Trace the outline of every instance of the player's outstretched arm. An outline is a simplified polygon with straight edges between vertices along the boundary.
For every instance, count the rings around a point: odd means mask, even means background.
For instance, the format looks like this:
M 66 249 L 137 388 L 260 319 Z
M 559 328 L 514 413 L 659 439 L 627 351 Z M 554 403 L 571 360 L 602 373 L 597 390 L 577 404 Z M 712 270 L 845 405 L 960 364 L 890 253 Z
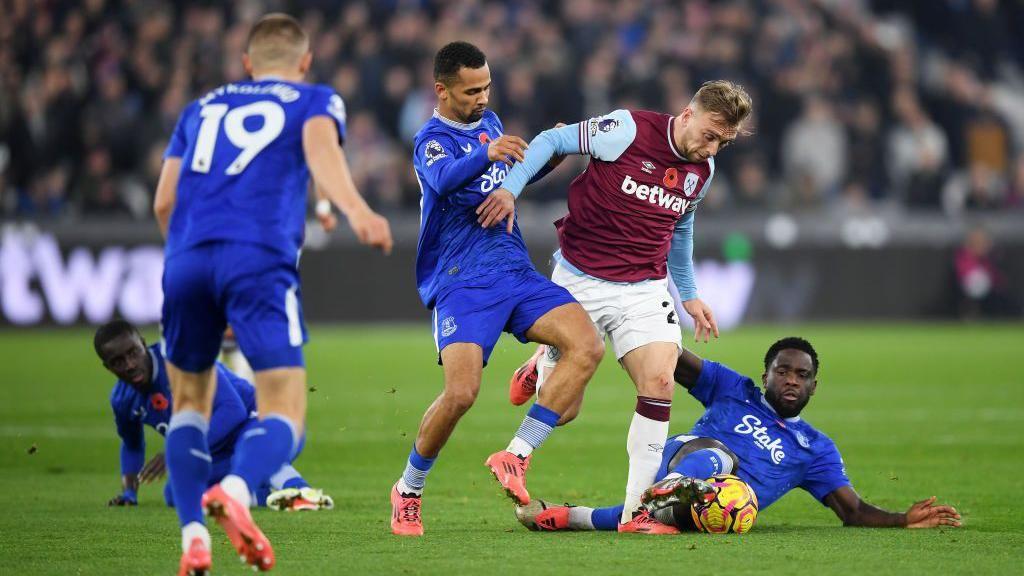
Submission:
M 692 388 L 697 383 L 703 368 L 703 359 L 684 347 L 679 356 L 674 373 L 674 380 L 688 390 Z
M 707 343 L 711 336 L 719 337 L 718 326 L 710 307 L 697 297 L 694 269 L 692 260 L 693 244 L 693 228 L 695 213 L 691 211 L 681 218 L 675 229 L 668 257 L 668 268 L 673 281 L 679 293 L 683 309 L 693 319 L 695 328 L 694 335 L 696 342 L 702 339 Z
M 169 223 L 176 201 L 176 193 L 181 167 L 182 158 L 169 156 L 164 160 L 155 193 L 153 210 L 162 236 L 166 240 Z
M 915 503 L 904 513 L 890 512 L 872 505 L 861 499 L 852 487 L 846 486 L 829 493 L 823 501 L 829 506 L 843 522 L 845 526 L 880 527 L 930 528 L 940 526 L 960 527 L 962 518 L 953 506 L 935 504 L 936 496 Z
M 370 208 L 358 192 L 350 172 L 345 155 L 338 141 L 338 128 L 334 121 L 326 116 L 315 116 L 304 123 L 303 130 L 303 146 L 305 158 L 312 174 L 315 186 L 346 216 L 358 239 L 361 243 L 380 248 L 388 255 L 391 251 L 393 241 L 388 221 Z

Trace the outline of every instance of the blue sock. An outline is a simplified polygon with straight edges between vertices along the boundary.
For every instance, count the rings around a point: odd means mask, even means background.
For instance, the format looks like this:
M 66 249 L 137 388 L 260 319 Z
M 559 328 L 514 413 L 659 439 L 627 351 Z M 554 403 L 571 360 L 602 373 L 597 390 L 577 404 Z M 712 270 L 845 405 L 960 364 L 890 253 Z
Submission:
M 531 407 L 515 435 L 507 450 L 520 456 L 528 456 L 544 442 L 559 420 L 559 414 L 535 402 Z
M 672 471 L 688 477 L 703 480 L 720 473 L 731 473 L 733 469 L 732 459 L 720 449 L 712 448 L 705 448 L 686 455 Z
M 594 509 L 591 515 L 591 521 L 595 530 L 616 531 L 618 528 L 619 520 L 625 505 L 621 505 Z
M 185 410 L 172 415 L 169 423 L 165 446 L 166 460 L 173 500 L 182 526 L 194 522 L 203 523 L 201 504 L 202 495 L 207 486 L 211 468 L 211 460 L 207 444 L 208 420 L 199 413 L 191 410 Z
M 269 414 L 257 424 L 244 433 L 236 451 L 231 474 L 238 476 L 245 481 L 250 490 L 267 483 L 271 476 L 280 470 L 284 464 L 289 462 L 299 443 L 299 436 L 293 423 L 284 416 L 277 414 Z
M 414 444 L 410 452 L 405 469 L 402 476 L 402 481 L 404 484 L 403 490 L 408 490 L 408 493 L 418 494 L 422 492 L 425 484 L 425 479 L 428 473 L 435 462 L 436 458 L 427 458 L 419 454 Z

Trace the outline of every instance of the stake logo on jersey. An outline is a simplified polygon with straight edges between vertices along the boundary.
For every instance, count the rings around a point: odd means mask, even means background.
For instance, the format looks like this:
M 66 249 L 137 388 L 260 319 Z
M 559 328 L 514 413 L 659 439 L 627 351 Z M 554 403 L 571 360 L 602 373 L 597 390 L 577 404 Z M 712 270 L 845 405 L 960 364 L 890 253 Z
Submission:
M 184 109 L 164 155 L 182 159 L 175 209 L 170 221 L 166 251 L 168 256 L 193 246 L 212 241 L 234 241 L 260 244 L 293 259 L 303 242 L 307 189 L 309 177 L 302 146 L 302 130 L 306 121 L 317 116 L 327 116 L 336 125 L 340 140 L 344 138 L 346 113 L 342 99 L 326 86 L 286 82 L 279 79 L 227 84 L 211 91 Z
M 777 438 L 773 439 L 767 432 L 768 428 L 761 425 L 761 420 L 755 416 L 749 414 L 742 417 L 742 423 L 735 427 L 734 431 L 740 434 L 750 434 L 755 442 L 761 449 L 768 450 L 770 454 L 772 462 L 778 465 L 785 458 L 785 454 L 782 444 L 781 439 Z M 806 438 L 801 433 L 804 442 L 807 442 Z
M 740 464 L 735 474 L 752 486 L 763 509 L 793 488 L 800 487 L 820 500 L 835 489 L 849 484 L 840 455 L 832 440 L 799 417 L 783 419 L 775 412 L 752 380 L 712 361 L 704 360 L 700 376 L 689 392 L 707 408 L 688 435 L 718 439 L 737 455 Z M 678 449 L 678 443 L 673 438 L 666 447 L 666 458 L 671 458 Z

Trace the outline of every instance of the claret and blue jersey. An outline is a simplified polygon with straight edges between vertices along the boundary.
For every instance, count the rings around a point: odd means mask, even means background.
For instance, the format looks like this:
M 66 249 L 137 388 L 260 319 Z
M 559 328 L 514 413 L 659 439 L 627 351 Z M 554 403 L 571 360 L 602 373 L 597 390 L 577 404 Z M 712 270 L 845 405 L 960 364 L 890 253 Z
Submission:
M 755 491 L 761 509 L 765 509 L 793 488 L 802 488 L 821 501 L 834 490 L 850 485 L 841 456 L 832 440 L 799 417 L 783 418 L 777 414 L 751 379 L 715 362 L 704 360 L 700 376 L 689 392 L 707 409 L 688 434 L 671 437 L 665 447 L 662 467 L 658 475 L 659 481 L 667 472 L 667 464 L 690 436 L 714 438 L 725 444 L 739 458 L 739 468 L 733 473 L 748 483 Z
M 153 370 L 150 386 L 146 391 L 142 391 L 121 380 L 116 381 L 111 393 L 110 400 L 118 434 L 122 441 L 120 462 L 122 475 L 128 476 L 137 474 L 143 466 L 145 457 L 145 441 L 144 426 L 149 426 L 165 437 L 172 412 L 173 400 L 161 350 L 159 345 L 152 345 L 147 348 L 152 360 Z M 216 461 L 229 459 L 233 453 L 235 441 L 256 412 L 255 389 L 251 384 L 235 375 L 218 362 L 216 366 L 217 384 L 213 405 L 208 436 L 211 458 Z

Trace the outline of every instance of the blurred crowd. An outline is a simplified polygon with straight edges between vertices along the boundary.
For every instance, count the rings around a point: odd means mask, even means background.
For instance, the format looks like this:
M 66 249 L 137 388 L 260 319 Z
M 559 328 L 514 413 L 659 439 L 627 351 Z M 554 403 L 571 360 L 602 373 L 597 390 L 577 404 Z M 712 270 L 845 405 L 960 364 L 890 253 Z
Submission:
M 180 110 L 193 98 L 218 85 L 245 77 L 240 61 L 249 25 L 267 11 L 286 11 L 298 16 L 311 36 L 314 62 L 309 80 L 332 85 L 345 99 L 349 114 L 346 148 L 360 190 L 381 210 L 417 209 L 419 194 L 410 163 L 412 137 L 434 108 L 432 58 L 436 48 L 456 38 L 475 42 L 487 53 L 494 81 L 490 105 L 502 116 L 507 132 L 528 138 L 559 121 L 571 122 L 626 106 L 678 113 L 702 81 L 724 77 L 744 84 L 756 102 L 751 134 L 721 154 L 714 189 L 702 210 L 872 213 L 882 209 L 963 212 L 1024 210 L 1024 35 L 1024 3 L 993 0 L 670 0 L 376 1 L 372 2 L 247 0 L 157 2 L 146 0 L 0 0 L 0 215 L 9 218 L 151 217 L 150 207 L 164 147 Z M 527 202 L 559 199 L 584 160 L 578 158 L 526 193 Z

